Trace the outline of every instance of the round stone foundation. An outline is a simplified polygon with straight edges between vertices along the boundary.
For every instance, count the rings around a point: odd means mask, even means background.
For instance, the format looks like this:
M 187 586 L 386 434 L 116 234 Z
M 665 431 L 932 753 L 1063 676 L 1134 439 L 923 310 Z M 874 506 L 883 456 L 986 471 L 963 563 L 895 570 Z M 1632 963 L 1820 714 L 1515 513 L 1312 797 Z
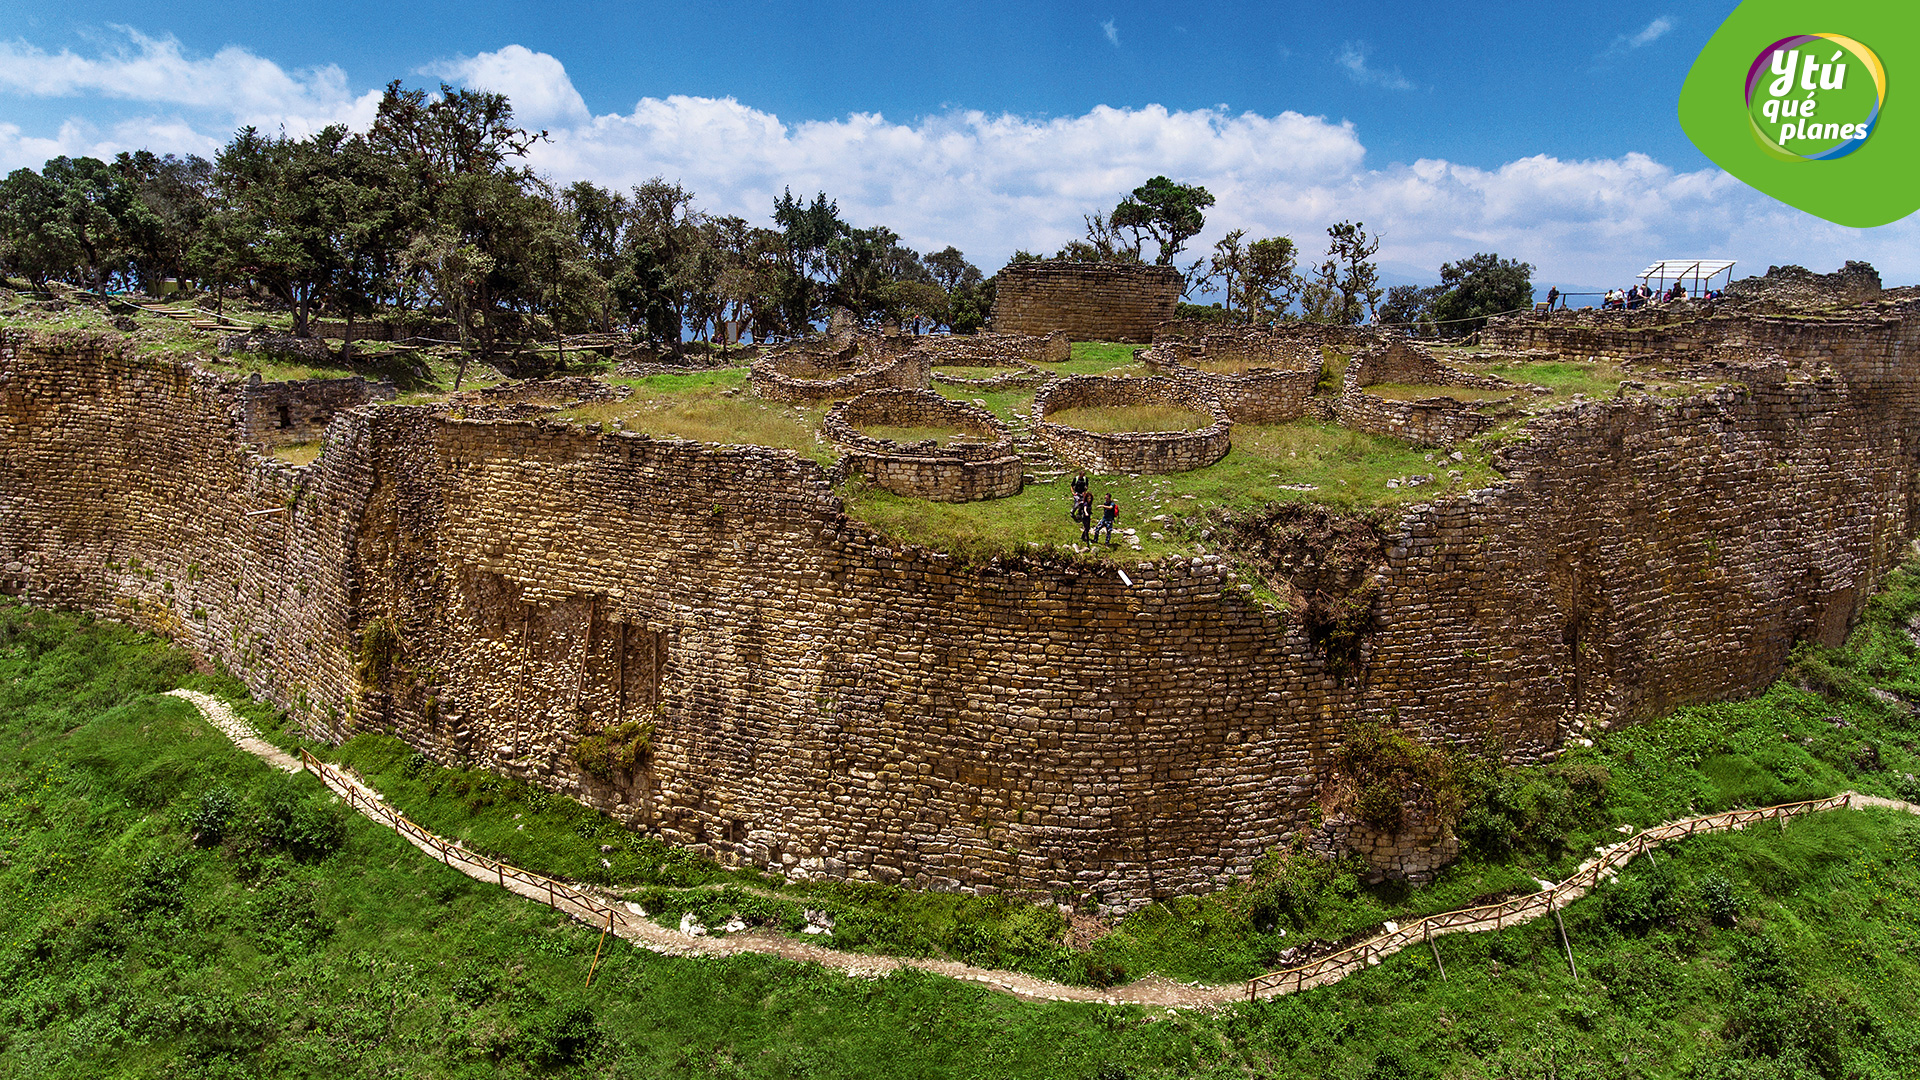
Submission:
M 835 405 L 822 421 L 823 432 L 843 450 L 842 473 L 863 475 L 876 485 L 898 494 L 945 502 L 967 502 L 1019 494 L 1024 483 L 1024 461 L 1014 450 L 1010 433 L 988 410 L 953 400 L 930 390 L 877 389 Z M 935 440 L 904 444 L 868 436 L 857 429 L 870 425 L 950 427 L 975 438 L 942 446 Z
M 1134 378 L 1107 376 L 1073 376 L 1053 381 L 1041 389 L 1034 400 L 1032 431 L 1057 454 L 1075 466 L 1104 473 L 1169 473 L 1201 468 L 1217 461 L 1230 450 L 1230 420 L 1218 397 L 1205 389 L 1165 376 Z M 1207 415 L 1213 422 L 1207 427 L 1185 431 L 1100 433 L 1050 422 L 1049 415 L 1069 408 L 1143 406 L 1172 406 Z

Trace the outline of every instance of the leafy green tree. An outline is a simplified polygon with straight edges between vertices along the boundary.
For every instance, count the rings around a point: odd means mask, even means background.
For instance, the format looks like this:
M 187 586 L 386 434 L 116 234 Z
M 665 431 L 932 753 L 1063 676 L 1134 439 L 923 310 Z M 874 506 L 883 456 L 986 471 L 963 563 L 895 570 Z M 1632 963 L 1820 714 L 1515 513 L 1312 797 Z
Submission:
M 711 281 L 717 273 L 702 233 L 704 217 L 694 207 L 694 194 L 678 184 L 656 177 L 632 189 L 626 225 L 623 268 L 617 279 L 616 291 L 634 324 L 644 328 L 645 337 L 679 352 L 688 318 L 698 310 L 716 307 L 699 294 L 711 294 Z
M 1327 229 L 1330 240 L 1327 256 L 1336 268 L 1332 283 L 1339 296 L 1338 307 L 1329 321 L 1355 325 L 1374 312 L 1383 292 L 1378 283 L 1377 267 L 1371 260 L 1380 247 L 1380 239 L 1366 234 L 1363 223 L 1343 221 Z
M 1246 249 L 1241 242 L 1246 233 L 1246 229 L 1234 229 L 1216 243 L 1207 264 L 1207 272 L 1198 283 L 1201 290 L 1208 293 L 1219 292 L 1224 293 L 1224 309 L 1230 318 L 1234 312 L 1239 289 L 1244 279 L 1248 257 Z
M 1304 286 L 1297 273 L 1295 245 L 1289 237 L 1275 237 L 1254 241 L 1247 245 L 1240 276 L 1240 311 L 1252 320 L 1262 322 L 1285 318 Z
M 969 334 L 978 332 L 990 319 L 993 287 L 978 268 L 967 260 L 958 248 L 951 246 L 925 257 L 928 270 L 945 295 L 946 307 L 938 322 L 956 333 Z
M 1113 218 L 1097 213 L 1085 218 L 1086 239 L 1069 241 L 1053 257 L 1053 261 L 1139 264 L 1143 261 L 1141 257 L 1141 237 L 1139 232 L 1129 234 L 1121 232 Z
M 134 274 L 146 291 L 156 291 L 159 279 L 186 277 L 189 252 L 212 209 L 212 163 L 193 154 L 183 158 L 172 155 L 159 156 L 145 150 L 119 153 L 112 166 L 149 212 L 129 223 L 128 245 L 132 255 Z
M 625 196 L 585 181 L 578 181 L 559 192 L 558 201 L 561 212 L 570 219 L 580 256 L 597 280 L 595 292 L 601 304 L 593 322 L 601 330 L 613 330 L 617 309 L 610 284 L 620 268 L 620 255 L 629 205 Z
M 1113 229 L 1127 229 L 1133 233 L 1133 251 L 1138 255 L 1146 237 L 1151 237 L 1159 247 L 1155 265 L 1171 265 L 1175 255 L 1184 249 L 1186 242 L 1204 228 L 1204 210 L 1214 205 L 1215 197 L 1202 186 L 1178 184 L 1164 176 L 1156 176 L 1137 188 L 1119 203 L 1109 216 L 1108 223 Z
M 88 283 L 104 297 L 109 276 L 130 266 L 135 237 L 157 230 L 159 222 L 122 175 L 100 159 L 61 157 L 48 160 L 37 174 L 27 168 L 14 171 L 0 190 L 6 205 L 6 230 L 21 269 L 40 283 L 57 276 Z
M 1384 324 L 1403 326 L 1424 326 L 1431 329 L 1433 303 L 1446 291 L 1444 286 L 1429 286 L 1400 285 L 1387 288 L 1384 300 L 1377 309 L 1377 318 Z
M 831 201 L 820 191 L 811 204 L 794 198 L 789 188 L 775 201 L 774 220 L 784 239 L 781 265 L 783 272 L 777 285 L 777 299 L 785 334 L 803 334 L 821 312 L 825 294 L 825 276 L 828 271 L 828 246 L 849 228 L 839 215 L 837 201 Z
M 1442 295 L 1433 301 L 1432 314 L 1451 333 L 1463 334 L 1483 327 L 1489 316 L 1524 309 L 1532 304 L 1531 264 L 1504 259 L 1493 253 L 1479 253 L 1440 268 Z
M 539 303 L 537 227 L 550 196 L 525 165 L 514 164 L 547 135 L 518 127 L 505 95 L 441 87 L 438 96 L 394 82 L 388 85 L 367 136 L 368 145 L 391 162 L 404 180 L 395 209 L 411 238 L 407 248 L 410 269 L 433 297 L 452 315 L 466 348 L 456 378 L 456 386 L 464 373 L 466 351 L 488 357 L 501 334 L 519 322 L 515 309 Z
M 363 177 L 356 174 L 370 162 L 364 153 L 350 160 L 350 137 L 345 126 L 334 125 L 305 140 L 263 136 L 254 128 L 245 128 L 217 155 L 214 179 L 221 192 L 216 257 L 225 259 L 293 309 L 293 334 L 307 337 L 313 305 L 324 298 L 340 300 L 335 288 L 349 261 L 350 234 L 363 223 L 355 219 L 379 205 L 375 192 L 359 190 Z
M 1348 313 L 1340 286 L 1339 262 L 1330 256 L 1313 268 L 1312 273 L 1302 279 L 1299 296 L 1303 320 L 1316 323 L 1348 324 Z

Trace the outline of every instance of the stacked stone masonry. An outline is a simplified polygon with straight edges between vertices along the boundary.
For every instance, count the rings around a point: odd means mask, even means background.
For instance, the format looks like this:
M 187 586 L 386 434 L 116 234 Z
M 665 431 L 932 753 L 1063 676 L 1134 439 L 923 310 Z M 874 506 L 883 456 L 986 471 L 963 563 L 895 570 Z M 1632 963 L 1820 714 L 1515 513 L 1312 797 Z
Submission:
M 1136 357 L 1152 371 L 1167 376 L 1192 390 L 1202 398 L 1219 402 L 1228 418 L 1236 423 L 1282 423 L 1317 414 L 1314 392 L 1325 368 L 1317 352 L 1293 358 L 1300 366 L 1290 370 L 1258 369 L 1236 373 L 1213 371 L 1200 365 L 1218 358 L 1180 343 L 1168 342 L 1140 352 Z
M 1915 536 L 1920 320 L 1866 312 L 1849 318 L 1673 329 L 1670 338 L 1759 341 L 1790 362 L 1733 368 L 1744 382 L 1688 398 L 1623 397 L 1558 409 L 1498 456 L 1503 483 L 1407 508 L 1391 526 L 1357 662 L 1333 665 L 1294 616 L 1248 598 L 1227 559 L 1209 555 L 1115 567 L 1044 561 L 973 564 L 885 541 L 845 514 L 821 468 L 788 452 L 697 444 L 537 421 L 459 420 L 434 407 L 376 404 L 334 413 L 320 459 L 297 469 L 262 456 L 233 421 L 243 387 L 99 338 L 0 336 L 0 590 L 39 603 L 91 610 L 173 636 L 325 736 L 391 730 L 437 760 L 472 762 L 584 799 L 635 825 L 727 860 L 809 874 L 970 890 L 1094 896 L 1114 907 L 1214 886 L 1308 824 L 1347 725 L 1390 716 L 1423 738 L 1475 744 L 1496 736 L 1520 759 L 1555 750 L 1583 718 L 1620 723 L 1767 684 L 1799 640 L 1835 643 Z M 583 731 L 642 716 L 656 725 L 645 765 L 606 784 L 577 769 L 568 752 Z M 362 686 L 354 643 L 372 619 L 393 619 L 409 649 Z
M 845 453 L 839 466 L 844 474 L 865 476 L 871 483 L 898 494 L 946 502 L 976 501 L 1019 494 L 1024 480 L 1024 460 L 1015 452 L 1012 436 L 993 414 L 980 407 L 949 399 L 930 390 L 872 390 L 834 406 L 822 421 L 823 432 Z M 973 436 L 973 441 L 952 441 L 944 447 L 934 440 L 905 445 L 863 434 L 858 428 L 874 425 L 949 428 Z
M 1064 332 L 1072 341 L 1153 342 L 1155 326 L 1172 319 L 1185 282 L 1174 267 L 1096 263 L 1036 262 L 1009 265 L 997 274 L 992 326 L 997 333 L 1036 335 Z
M 377 401 L 391 400 L 397 393 L 393 385 L 371 383 L 359 378 L 265 383 L 256 372 L 240 387 L 236 400 L 235 421 L 244 438 L 265 449 L 320 440 L 337 412 Z
M 1348 364 L 1341 393 L 1330 408 L 1335 421 L 1351 429 L 1398 438 L 1421 446 L 1446 447 L 1483 432 L 1516 412 L 1512 397 L 1489 401 L 1462 400 L 1441 392 L 1414 400 L 1399 400 L 1366 391 L 1367 387 L 1388 383 L 1412 386 L 1452 387 L 1519 392 L 1520 388 L 1500 377 L 1464 372 L 1433 357 L 1427 350 L 1399 337 L 1380 347 L 1355 355 Z
M 1222 403 L 1204 389 L 1167 376 L 1136 378 L 1088 375 L 1067 377 L 1050 382 L 1037 393 L 1033 405 L 1031 431 L 1064 460 L 1082 468 L 1104 473 L 1166 473 L 1193 470 L 1216 462 L 1230 450 L 1230 423 Z M 1213 423 L 1194 430 L 1103 433 L 1067 426 L 1047 419 L 1051 414 L 1071 408 L 1169 405 L 1210 417 Z

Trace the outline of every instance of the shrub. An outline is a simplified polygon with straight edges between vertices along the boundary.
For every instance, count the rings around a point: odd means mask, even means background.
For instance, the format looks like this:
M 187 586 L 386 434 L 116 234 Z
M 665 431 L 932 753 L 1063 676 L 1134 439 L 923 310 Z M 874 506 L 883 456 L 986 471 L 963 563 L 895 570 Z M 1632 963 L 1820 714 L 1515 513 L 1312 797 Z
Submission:
M 152 855 L 145 859 L 130 877 L 122 898 L 121 907 L 130 916 L 137 918 L 149 916 L 166 917 L 179 914 L 185 907 L 184 887 L 189 867 L 189 859 L 184 855 L 170 856 L 163 853 Z
M 392 665 L 404 652 L 404 644 L 392 619 L 379 617 L 370 620 L 362 627 L 356 670 L 361 689 L 365 691 L 375 690 L 388 678 Z
M 1741 912 L 1741 906 L 1732 882 L 1723 876 L 1715 874 L 1709 874 L 1699 879 L 1698 894 L 1709 917 L 1716 923 L 1723 926 L 1730 926 L 1737 920 Z
M 522 1029 L 521 1048 L 525 1056 L 539 1066 L 552 1068 L 580 1063 L 590 1056 L 603 1040 L 604 1036 L 591 1009 L 581 1005 L 569 1007 L 554 1007 L 534 1016 Z
M 1272 852 L 1257 864 L 1248 885 L 1246 914 L 1253 927 L 1262 932 L 1273 932 L 1284 920 L 1297 930 L 1303 928 L 1316 917 L 1326 895 L 1342 886 L 1351 886 L 1353 878 L 1351 867 L 1345 863 L 1320 857 L 1297 846 L 1293 850 Z
M 339 848 L 346 835 L 346 811 L 318 796 L 306 796 L 285 785 L 268 790 L 263 799 L 256 825 L 258 839 L 267 847 L 285 851 L 301 861 L 312 862 L 322 860 Z
M 618 775 L 628 773 L 646 762 L 651 750 L 652 724 L 628 721 L 611 728 L 583 736 L 575 744 L 570 755 L 580 767 L 603 782 L 610 782 Z
M 196 843 L 215 846 L 225 839 L 242 808 L 239 797 L 229 788 L 221 787 L 204 792 L 188 816 L 188 826 L 193 832 Z

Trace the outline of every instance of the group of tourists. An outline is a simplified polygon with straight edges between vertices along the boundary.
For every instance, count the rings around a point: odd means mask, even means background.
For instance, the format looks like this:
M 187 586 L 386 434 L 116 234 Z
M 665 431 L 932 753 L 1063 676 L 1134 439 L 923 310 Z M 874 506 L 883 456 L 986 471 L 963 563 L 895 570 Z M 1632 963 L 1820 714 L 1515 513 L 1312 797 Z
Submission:
M 1681 282 L 1677 281 L 1668 289 L 1657 294 L 1643 282 L 1629 289 L 1611 289 L 1604 295 L 1602 310 L 1637 310 L 1651 303 L 1668 303 L 1687 299 L 1689 294 Z M 1719 300 L 1720 294 L 1718 290 L 1709 290 L 1702 293 L 1701 299 L 1709 301 Z
M 1119 510 L 1111 492 L 1106 495 L 1103 502 L 1096 508 L 1091 492 L 1089 478 L 1082 472 L 1071 482 L 1072 498 L 1071 519 L 1082 526 L 1081 541 L 1094 542 L 1104 529 L 1108 545 L 1113 545 L 1112 532 Z M 1099 515 L 1097 524 L 1095 520 L 1096 509 Z

